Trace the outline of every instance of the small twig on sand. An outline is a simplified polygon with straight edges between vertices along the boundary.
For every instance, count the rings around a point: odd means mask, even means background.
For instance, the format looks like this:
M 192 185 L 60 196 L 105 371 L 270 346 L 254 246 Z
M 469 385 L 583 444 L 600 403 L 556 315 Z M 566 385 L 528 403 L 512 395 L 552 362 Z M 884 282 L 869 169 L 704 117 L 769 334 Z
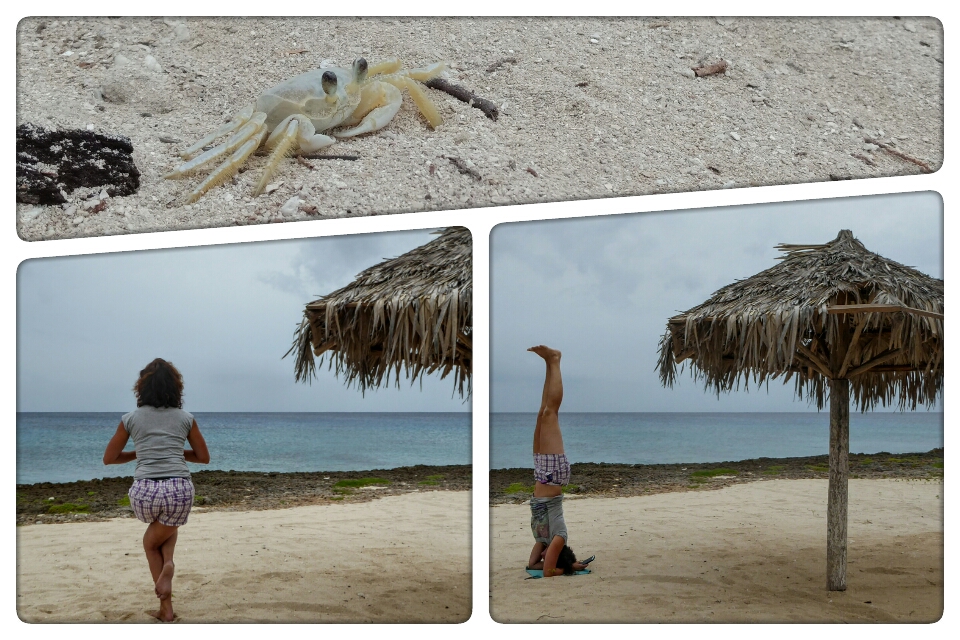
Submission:
M 428 87 L 442 91 L 474 107 L 479 109 L 490 119 L 496 121 L 499 116 L 499 111 L 497 106 L 492 102 L 476 95 L 467 89 L 458 85 L 453 84 L 441 78 L 435 78 L 423 83 Z
M 876 163 L 867 157 L 861 154 L 854 153 L 850 155 L 855 158 L 860 160 L 866 164 L 870 166 L 876 166 Z
M 509 63 L 516 64 L 518 60 L 514 57 L 509 57 L 505 58 L 501 58 L 489 66 L 486 70 L 487 73 L 492 73 L 497 70 L 501 68 L 505 63 Z
M 704 65 L 697 67 L 693 67 L 692 69 L 697 77 L 702 77 L 717 74 L 724 74 L 729 64 L 724 60 L 722 59 L 716 63 L 708 65 Z
M 934 171 L 928 164 L 918 159 L 908 155 L 893 148 L 889 145 L 878 140 L 868 137 L 864 137 L 864 141 L 871 144 L 875 144 L 887 152 L 904 160 L 917 165 L 926 173 L 933 173 Z
M 303 156 L 298 155 L 297 157 L 296 155 L 297 161 L 298 163 L 302 165 L 307 167 L 309 169 L 314 171 L 315 167 L 306 161 L 303 157 Z
M 312 154 L 301 154 L 297 157 L 316 160 L 342 160 L 355 161 L 360 159 L 360 156 L 348 155 L 334 155 Z
M 458 157 L 448 156 L 443 156 L 447 159 L 458 169 L 461 174 L 469 175 L 479 181 L 483 180 L 481 174 L 475 169 L 467 165 L 467 163 L 462 159 Z

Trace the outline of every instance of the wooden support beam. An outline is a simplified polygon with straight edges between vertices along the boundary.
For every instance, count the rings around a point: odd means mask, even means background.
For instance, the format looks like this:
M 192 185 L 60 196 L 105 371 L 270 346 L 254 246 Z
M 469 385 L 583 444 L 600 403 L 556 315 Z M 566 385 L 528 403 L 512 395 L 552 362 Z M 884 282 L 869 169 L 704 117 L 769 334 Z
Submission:
M 886 351 L 868 362 L 857 367 L 848 373 L 846 377 L 849 379 L 855 377 L 889 361 L 897 358 L 905 353 L 904 348 L 891 351 Z
M 692 349 L 688 349 L 690 350 L 685 351 L 678 355 L 674 359 L 676 364 L 679 364 L 686 359 L 691 357 L 695 355 L 696 351 Z
M 318 346 L 313 349 L 314 356 L 317 357 L 321 355 L 327 351 L 333 349 L 337 346 L 337 340 L 332 340 L 324 343 Z
M 829 591 L 845 591 L 846 585 L 848 505 L 849 433 L 849 381 L 845 379 L 831 379 L 829 383 L 830 387 L 830 432 L 829 455 L 827 558 L 827 587 Z
M 845 354 L 844 358 L 838 374 L 839 379 L 845 377 L 847 371 L 852 360 L 853 355 L 859 342 L 859 339 L 866 324 L 866 317 L 862 317 L 857 325 Z
M 924 310 L 898 305 L 868 304 L 853 304 L 851 305 L 834 305 L 827 307 L 828 314 L 876 313 L 892 313 L 901 312 L 944 320 L 944 314 L 931 311 Z
M 881 365 L 873 367 L 870 371 L 874 373 L 891 372 L 929 371 L 932 363 L 922 363 L 916 366 L 912 365 Z
M 820 357 L 807 347 L 801 344 L 797 344 L 797 351 L 801 354 L 823 375 L 829 379 L 832 375 L 828 366 Z

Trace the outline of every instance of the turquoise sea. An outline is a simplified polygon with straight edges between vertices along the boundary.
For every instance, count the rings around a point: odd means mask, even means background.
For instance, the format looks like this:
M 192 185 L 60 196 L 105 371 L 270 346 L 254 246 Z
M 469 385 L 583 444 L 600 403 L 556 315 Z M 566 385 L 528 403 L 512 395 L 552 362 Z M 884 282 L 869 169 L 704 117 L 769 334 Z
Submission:
M 631 464 L 720 462 L 767 457 L 798 457 L 828 454 L 829 410 L 818 413 L 560 413 L 560 419 L 566 453 L 572 462 L 601 462 Z M 850 413 L 850 450 L 854 453 L 875 453 L 884 451 L 892 453 L 925 452 L 943 445 L 943 413 L 919 411 L 898 413 Z M 532 441 L 536 417 L 535 413 L 493 413 L 491 417 L 491 469 L 532 467 Z
M 188 465 L 195 471 L 200 469 L 286 472 L 301 471 L 348 471 L 393 468 L 420 464 L 431 465 L 471 464 L 471 413 L 214 413 L 194 412 L 211 454 L 210 465 Z M 106 477 L 133 476 L 134 464 L 103 466 L 102 458 L 105 447 L 116 430 L 124 411 L 103 413 L 17 413 L 17 483 L 62 482 Z

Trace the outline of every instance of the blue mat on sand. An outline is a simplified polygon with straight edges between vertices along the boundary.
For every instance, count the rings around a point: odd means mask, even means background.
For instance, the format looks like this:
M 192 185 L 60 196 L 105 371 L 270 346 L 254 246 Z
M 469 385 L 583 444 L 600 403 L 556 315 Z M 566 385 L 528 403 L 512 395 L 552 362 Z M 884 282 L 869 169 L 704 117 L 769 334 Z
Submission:
M 539 579 L 543 577 L 543 572 L 540 570 L 526 569 L 526 571 L 529 575 L 531 577 L 526 579 Z M 577 571 L 572 575 L 584 575 L 589 574 L 592 572 L 588 569 L 586 570 Z

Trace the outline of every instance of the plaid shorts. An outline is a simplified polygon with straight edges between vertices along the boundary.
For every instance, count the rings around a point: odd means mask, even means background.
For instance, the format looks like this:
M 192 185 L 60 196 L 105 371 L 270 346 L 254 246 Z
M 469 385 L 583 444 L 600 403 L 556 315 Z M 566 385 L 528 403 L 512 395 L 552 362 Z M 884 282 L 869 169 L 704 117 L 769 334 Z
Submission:
M 534 453 L 534 472 L 535 480 L 543 484 L 555 485 L 559 486 L 568 484 L 570 480 L 571 471 L 569 462 L 565 454 L 550 454 Z
M 194 487 L 190 478 L 175 477 L 166 479 L 140 479 L 135 481 L 128 492 L 132 509 L 139 520 L 148 524 L 158 520 L 162 525 L 178 527 L 186 524 L 194 499 Z

